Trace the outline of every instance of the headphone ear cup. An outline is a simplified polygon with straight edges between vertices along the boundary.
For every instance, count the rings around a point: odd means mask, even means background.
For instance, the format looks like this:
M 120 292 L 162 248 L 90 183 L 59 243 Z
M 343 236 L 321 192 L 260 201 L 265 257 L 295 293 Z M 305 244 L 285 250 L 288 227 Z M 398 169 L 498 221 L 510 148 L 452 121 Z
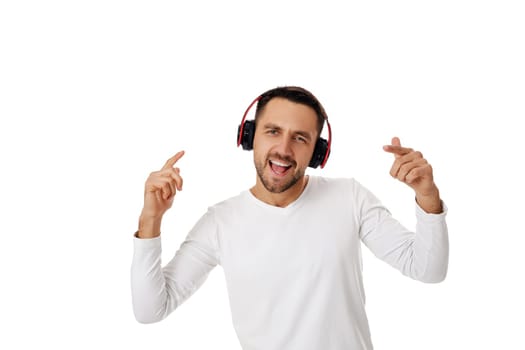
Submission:
M 316 168 L 323 163 L 324 160 L 327 155 L 328 151 L 328 143 L 325 139 L 321 138 L 319 138 L 316 143 L 312 157 L 309 164 L 309 167 Z
M 253 143 L 255 131 L 255 121 L 251 120 L 249 120 L 244 122 L 244 124 L 239 125 L 238 129 L 237 138 L 239 139 L 241 128 L 243 129 L 242 134 L 240 141 L 241 145 L 244 150 L 252 150 L 253 148 Z

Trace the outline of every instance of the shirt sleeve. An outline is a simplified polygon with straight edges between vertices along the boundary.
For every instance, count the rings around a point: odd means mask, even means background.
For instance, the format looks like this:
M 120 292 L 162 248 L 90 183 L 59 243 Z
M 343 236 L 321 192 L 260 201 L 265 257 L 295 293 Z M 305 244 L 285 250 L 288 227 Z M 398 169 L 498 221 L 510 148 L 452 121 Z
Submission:
M 195 225 L 181 245 L 170 262 L 162 268 L 161 257 L 161 236 L 150 239 L 142 239 L 134 237 L 134 251 L 131 268 L 131 286 L 133 310 L 137 321 L 144 323 L 151 323 L 159 321 L 166 317 L 194 293 L 204 282 L 213 268 L 220 263 L 217 235 L 217 228 L 212 211 L 208 210 Z
M 355 187 L 355 204 L 360 227 L 360 237 L 363 242 L 373 253 L 377 257 L 397 269 L 403 274 L 416 280 L 428 283 L 435 283 L 443 281 L 447 275 L 449 253 L 448 230 L 446 223 L 447 206 L 442 202 L 443 212 L 439 214 L 428 214 L 416 203 L 416 227 L 415 232 L 409 230 L 392 217 L 390 213 L 371 192 L 356 182 Z

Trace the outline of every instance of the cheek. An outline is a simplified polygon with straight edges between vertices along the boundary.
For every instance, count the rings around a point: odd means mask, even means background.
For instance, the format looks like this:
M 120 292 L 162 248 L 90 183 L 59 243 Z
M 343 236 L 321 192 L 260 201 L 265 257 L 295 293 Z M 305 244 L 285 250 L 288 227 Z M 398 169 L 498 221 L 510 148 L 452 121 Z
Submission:
M 272 149 L 273 145 L 269 140 L 263 137 L 257 137 L 257 134 L 254 138 L 253 147 L 254 154 L 263 155 L 265 156 L 268 152 Z
M 255 159 L 265 158 L 266 156 L 267 150 L 268 152 L 267 147 L 264 142 L 257 138 L 254 138 L 253 149 L 253 154 Z
M 303 147 L 299 150 L 297 150 L 296 155 L 299 159 L 296 160 L 301 163 L 304 167 L 307 167 L 312 157 L 313 153 L 313 147 L 309 146 L 311 147 Z
M 255 148 L 255 146 L 253 152 L 253 157 L 256 162 L 262 162 L 264 161 L 266 157 L 265 154 L 261 153 L 259 148 Z

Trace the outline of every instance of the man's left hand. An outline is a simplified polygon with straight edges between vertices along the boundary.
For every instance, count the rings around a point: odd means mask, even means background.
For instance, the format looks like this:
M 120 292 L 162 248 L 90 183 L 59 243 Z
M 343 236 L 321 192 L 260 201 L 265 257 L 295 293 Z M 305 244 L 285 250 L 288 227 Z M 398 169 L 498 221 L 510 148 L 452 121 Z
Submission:
M 393 137 L 390 145 L 383 146 L 384 151 L 394 154 L 395 158 L 390 171 L 391 176 L 406 184 L 414 190 L 416 194 L 416 199 L 419 205 L 426 211 L 432 213 L 439 213 L 442 211 L 439 191 L 434 181 L 433 174 L 433 170 L 431 166 L 423 156 L 421 152 L 413 150 L 412 148 L 402 147 L 399 137 Z

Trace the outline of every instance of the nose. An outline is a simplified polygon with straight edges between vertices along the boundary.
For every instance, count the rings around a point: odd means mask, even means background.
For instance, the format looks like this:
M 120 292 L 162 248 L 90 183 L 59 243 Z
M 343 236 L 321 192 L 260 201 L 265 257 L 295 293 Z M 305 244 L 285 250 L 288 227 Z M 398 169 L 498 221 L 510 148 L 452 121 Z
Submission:
M 279 143 L 277 144 L 275 149 L 280 155 L 285 156 L 291 156 L 293 155 L 292 144 L 292 140 L 290 136 L 286 134 L 283 134 L 281 138 L 279 139 Z

